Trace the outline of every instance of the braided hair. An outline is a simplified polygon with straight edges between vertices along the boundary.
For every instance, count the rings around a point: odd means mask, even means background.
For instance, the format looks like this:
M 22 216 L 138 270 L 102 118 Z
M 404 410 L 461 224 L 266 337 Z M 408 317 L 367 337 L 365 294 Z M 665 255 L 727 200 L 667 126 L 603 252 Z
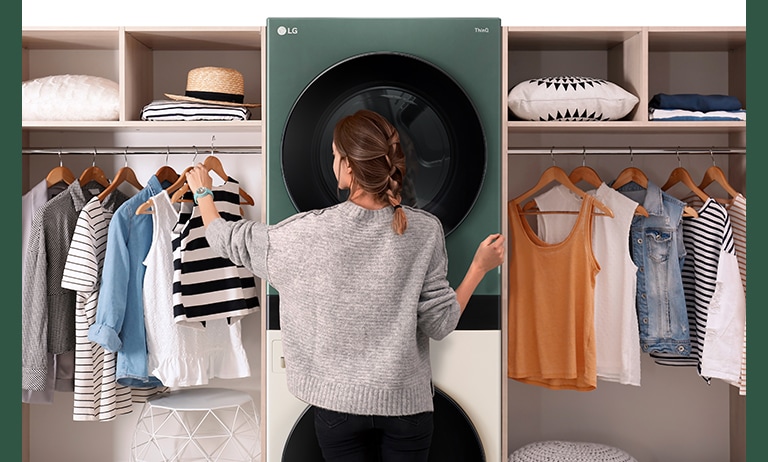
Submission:
M 394 207 L 392 226 L 395 233 L 403 234 L 407 227 L 407 218 L 401 206 L 401 195 L 406 167 L 405 156 L 400 143 L 400 137 L 396 128 L 384 117 L 373 111 L 363 109 L 341 119 L 335 126 L 333 137 L 335 145 L 341 156 L 345 158 L 352 171 L 357 187 L 372 195 L 382 202 L 390 204 Z

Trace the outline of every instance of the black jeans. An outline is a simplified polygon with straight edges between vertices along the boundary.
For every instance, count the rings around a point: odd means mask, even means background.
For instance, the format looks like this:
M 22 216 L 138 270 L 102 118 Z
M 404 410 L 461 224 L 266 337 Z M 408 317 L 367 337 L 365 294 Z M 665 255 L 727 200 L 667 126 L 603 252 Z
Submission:
M 404 416 L 367 416 L 343 413 L 314 407 L 314 419 L 316 435 L 325 461 L 333 462 L 427 462 L 434 428 L 432 412 L 428 412 Z

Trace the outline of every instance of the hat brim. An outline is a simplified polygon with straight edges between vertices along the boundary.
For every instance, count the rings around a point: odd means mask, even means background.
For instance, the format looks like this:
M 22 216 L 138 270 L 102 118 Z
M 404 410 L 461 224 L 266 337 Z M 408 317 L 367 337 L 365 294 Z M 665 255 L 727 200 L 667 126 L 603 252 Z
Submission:
M 166 92 L 165 96 L 173 100 L 182 101 L 196 102 L 217 105 L 237 107 L 260 107 L 260 104 L 242 103 L 237 103 L 221 101 L 207 100 L 200 99 L 192 97 L 177 95 L 167 94 Z

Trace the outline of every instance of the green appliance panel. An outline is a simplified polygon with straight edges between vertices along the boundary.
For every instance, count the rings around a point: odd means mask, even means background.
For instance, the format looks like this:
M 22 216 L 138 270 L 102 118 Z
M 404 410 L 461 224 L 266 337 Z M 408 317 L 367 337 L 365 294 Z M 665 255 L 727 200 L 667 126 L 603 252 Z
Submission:
M 420 58 L 434 65 L 452 77 L 472 101 L 483 127 L 486 144 L 486 170 L 481 190 L 471 210 L 460 224 L 445 238 L 450 262 L 448 276 L 453 287 L 457 286 L 470 263 L 479 242 L 487 235 L 501 230 L 501 144 L 503 105 L 501 78 L 501 27 L 499 18 L 268 18 L 266 41 L 266 95 L 265 146 L 267 170 L 267 223 L 274 224 L 297 212 L 286 189 L 281 168 L 281 146 L 283 131 L 293 106 L 304 90 L 322 73 L 336 64 L 362 54 L 381 52 L 402 53 Z M 500 294 L 500 272 L 492 271 L 483 279 L 475 295 L 490 295 L 497 299 Z M 270 294 L 277 293 L 270 286 Z

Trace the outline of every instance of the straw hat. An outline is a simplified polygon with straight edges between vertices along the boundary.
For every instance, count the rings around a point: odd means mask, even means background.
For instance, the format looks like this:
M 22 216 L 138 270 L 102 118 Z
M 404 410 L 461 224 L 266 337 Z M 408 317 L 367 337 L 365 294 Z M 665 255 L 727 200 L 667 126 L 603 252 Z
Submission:
M 261 105 L 244 103 L 244 80 L 242 74 L 235 69 L 216 67 L 201 67 L 193 69 L 188 72 L 186 88 L 184 96 L 175 95 L 166 93 L 165 96 L 174 100 L 207 103 L 229 106 L 246 107 L 257 107 Z

